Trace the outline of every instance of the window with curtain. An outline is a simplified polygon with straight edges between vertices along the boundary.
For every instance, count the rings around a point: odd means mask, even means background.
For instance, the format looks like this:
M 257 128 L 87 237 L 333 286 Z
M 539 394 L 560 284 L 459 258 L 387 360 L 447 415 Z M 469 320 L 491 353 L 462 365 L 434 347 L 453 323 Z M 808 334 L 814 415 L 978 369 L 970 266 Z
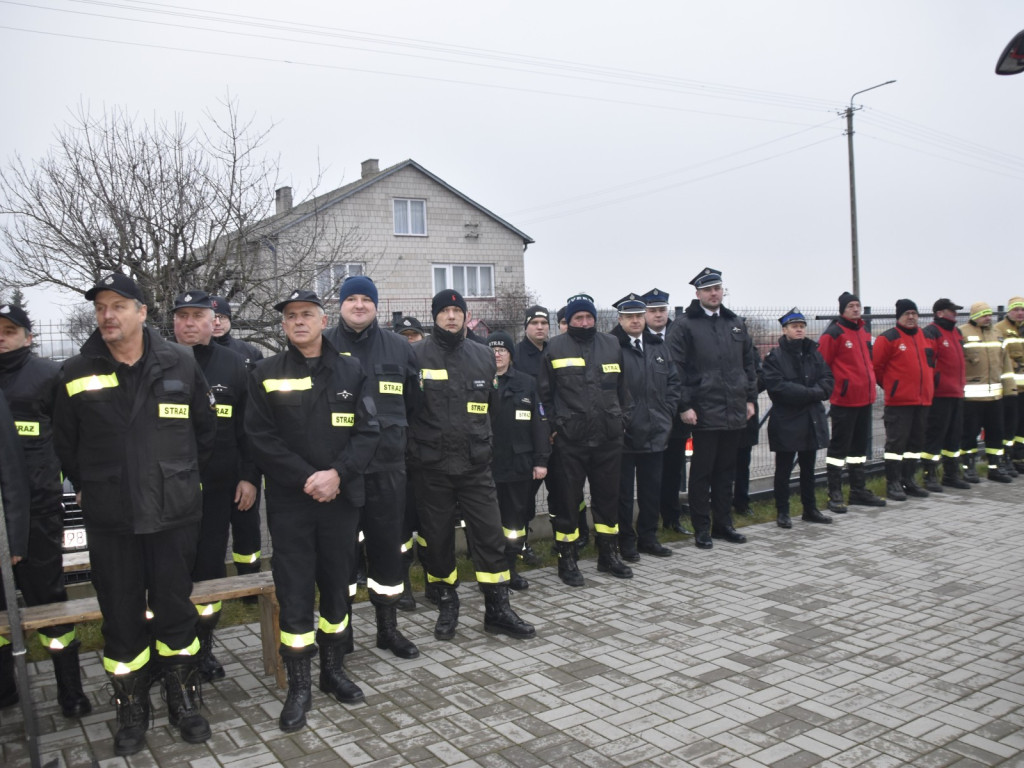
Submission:
M 493 265 L 471 264 L 434 264 L 433 269 L 433 293 L 448 289 L 454 289 L 465 297 L 484 298 L 494 297 Z
M 393 199 L 394 211 L 394 235 L 414 235 L 423 236 L 427 235 L 426 228 L 425 200 L 413 199 Z

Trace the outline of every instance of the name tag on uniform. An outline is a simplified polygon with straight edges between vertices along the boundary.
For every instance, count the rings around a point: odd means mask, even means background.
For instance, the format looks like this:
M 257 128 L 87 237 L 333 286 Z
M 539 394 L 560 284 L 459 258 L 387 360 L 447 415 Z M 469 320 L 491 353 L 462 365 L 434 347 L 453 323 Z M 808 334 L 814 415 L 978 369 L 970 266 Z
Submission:
M 602 364 L 602 371 L 605 373 L 619 373 L 621 372 L 619 364 Z
M 189 405 L 175 404 L 168 404 L 162 403 L 158 405 L 158 414 L 160 418 L 189 418 Z
M 467 405 L 467 410 L 469 413 L 480 414 L 486 414 L 488 411 L 488 404 L 484 403 L 469 402 Z
M 527 410 L 515 410 L 515 420 L 524 420 L 528 421 L 531 420 L 531 411 Z
M 586 363 L 584 358 L 560 358 L 551 360 L 551 365 L 553 369 L 557 369 L 569 367 L 585 367 Z
M 448 371 L 445 369 L 421 369 L 420 374 L 422 379 L 429 380 L 448 380 Z
M 221 418 L 231 418 L 233 414 L 233 405 L 227 405 L 217 404 L 216 407 L 217 416 Z
M 15 423 L 18 434 L 24 436 L 40 436 L 40 426 L 39 422 L 16 421 Z
M 337 427 L 353 427 L 355 420 L 354 414 L 350 413 L 332 413 L 331 422 L 332 426 Z
M 404 391 L 404 384 L 401 382 L 393 382 L 381 381 L 379 384 L 379 390 L 381 394 L 389 394 L 402 395 Z

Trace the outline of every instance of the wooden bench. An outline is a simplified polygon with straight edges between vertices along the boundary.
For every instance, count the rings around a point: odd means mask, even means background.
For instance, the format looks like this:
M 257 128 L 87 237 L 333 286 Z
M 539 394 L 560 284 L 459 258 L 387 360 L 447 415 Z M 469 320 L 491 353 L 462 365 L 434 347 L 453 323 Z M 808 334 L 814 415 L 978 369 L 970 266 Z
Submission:
M 271 572 L 258 573 L 197 582 L 193 586 L 191 599 L 194 604 L 203 604 L 251 596 L 258 596 L 264 669 L 264 675 L 275 676 L 278 687 L 283 689 L 287 687 L 285 674 L 279 651 L 280 638 L 279 617 L 279 608 Z M 78 623 L 102 619 L 96 597 L 86 597 L 63 602 L 25 608 L 21 610 L 22 626 L 25 632 L 65 623 Z M 11 629 L 7 612 L 3 610 L 0 614 L 0 635 L 10 635 Z M 89 567 L 86 559 L 84 568 Z

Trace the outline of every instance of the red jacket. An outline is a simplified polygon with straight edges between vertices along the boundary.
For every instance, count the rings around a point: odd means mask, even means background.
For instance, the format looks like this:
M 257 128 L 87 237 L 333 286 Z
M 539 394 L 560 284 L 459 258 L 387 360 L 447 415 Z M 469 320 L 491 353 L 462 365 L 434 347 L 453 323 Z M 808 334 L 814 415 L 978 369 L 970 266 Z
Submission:
M 934 378 L 935 385 L 934 396 L 938 398 L 963 398 L 966 381 L 965 370 L 965 357 L 963 349 L 963 337 L 955 322 L 947 319 L 938 318 L 924 329 L 925 336 L 931 343 L 934 350 L 935 373 Z
M 835 384 L 830 399 L 833 405 L 848 407 L 861 407 L 872 404 L 876 398 L 876 381 L 872 363 L 872 346 L 871 337 L 862 320 L 853 322 L 838 317 L 828 327 L 819 340 L 819 350 L 832 371 Z
M 873 360 L 876 378 L 884 390 L 886 406 L 928 406 L 932 404 L 934 393 L 934 367 L 932 362 L 934 354 L 932 343 L 919 328 L 910 333 L 897 325 L 877 337 L 874 348 Z

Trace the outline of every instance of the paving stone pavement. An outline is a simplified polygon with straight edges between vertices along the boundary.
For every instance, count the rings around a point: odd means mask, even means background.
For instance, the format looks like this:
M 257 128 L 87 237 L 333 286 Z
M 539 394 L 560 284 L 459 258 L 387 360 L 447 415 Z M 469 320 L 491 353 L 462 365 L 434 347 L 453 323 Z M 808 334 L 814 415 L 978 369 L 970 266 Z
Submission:
M 482 632 L 482 597 L 473 585 L 462 585 L 462 618 L 455 642 L 438 642 L 431 637 L 436 610 L 423 603 L 415 613 L 400 615 L 400 625 L 422 650 L 417 660 L 401 661 L 374 647 L 372 608 L 362 603 L 353 611 L 357 650 L 345 663 L 366 693 L 366 704 L 346 708 L 316 690 L 308 728 L 288 736 L 275 725 L 284 697 L 262 673 L 258 624 L 218 632 L 227 679 L 205 688 L 205 704 L 214 735 L 206 745 L 186 745 L 172 732 L 156 688 L 148 749 L 128 760 L 112 757 L 113 712 L 98 653 L 83 655 L 86 686 L 96 710 L 79 723 L 60 717 L 49 663 L 31 665 L 44 759 L 69 766 L 153 766 L 188 768 L 342 765 L 365 766 L 663 766 L 800 768 L 804 766 L 1024 766 L 1024 479 L 1007 486 L 987 482 L 973 489 L 874 509 L 854 507 L 829 527 L 795 521 L 791 532 L 766 524 L 744 528 L 751 541 L 741 546 L 716 542 L 713 552 L 700 552 L 688 542 L 675 543 L 672 558 L 643 557 L 629 582 L 598 574 L 593 561 L 582 563 L 586 588 L 564 588 L 552 568 L 530 571 L 531 589 L 513 596 L 513 606 L 538 629 L 535 641 L 515 641 Z M 29 766 L 19 710 L 7 709 L 0 716 L 0 765 Z

